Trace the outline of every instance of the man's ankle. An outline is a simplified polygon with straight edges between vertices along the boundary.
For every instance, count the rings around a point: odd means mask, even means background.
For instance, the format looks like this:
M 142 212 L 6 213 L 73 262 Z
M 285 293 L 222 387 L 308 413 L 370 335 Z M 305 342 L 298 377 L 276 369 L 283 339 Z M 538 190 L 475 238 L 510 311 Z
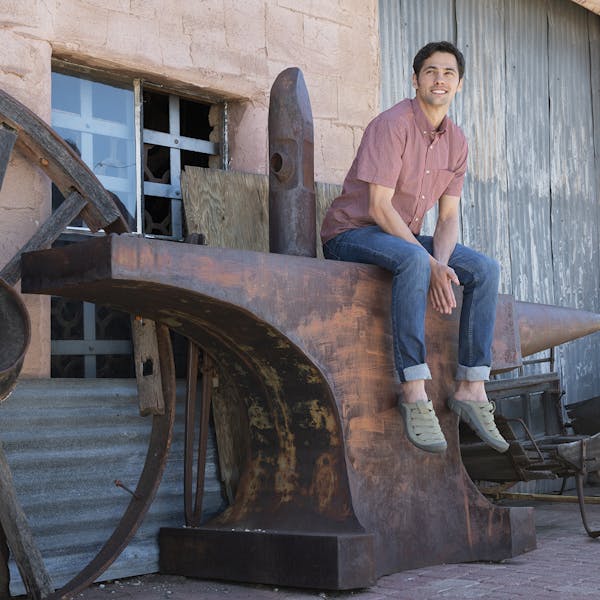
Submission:
M 402 383 L 402 396 L 401 401 L 407 403 L 413 403 L 419 401 L 427 401 L 427 395 L 425 389 L 424 380 L 415 380 Z
M 487 394 L 486 394 L 484 381 L 477 381 L 459 380 L 456 386 L 456 390 L 454 396 L 457 400 L 472 402 L 488 402 Z

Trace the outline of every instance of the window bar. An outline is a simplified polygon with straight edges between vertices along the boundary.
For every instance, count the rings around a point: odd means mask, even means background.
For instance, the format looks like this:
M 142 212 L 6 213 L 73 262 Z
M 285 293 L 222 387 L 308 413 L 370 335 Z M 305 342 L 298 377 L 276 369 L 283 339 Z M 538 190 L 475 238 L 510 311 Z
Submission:
M 95 304 L 87 302 L 83 302 L 83 314 L 84 340 L 93 346 L 96 340 Z M 89 348 L 87 353 L 84 356 L 84 378 L 96 378 L 96 356 L 93 352 L 93 348 Z
M 143 170 L 144 166 L 143 145 L 142 141 L 143 133 L 143 107 L 142 84 L 140 79 L 133 79 L 134 99 L 134 120 L 135 142 L 135 154 L 138 160 L 138 167 L 135 171 L 136 209 L 136 232 L 139 233 L 143 232 L 142 221 L 143 217 L 142 212 L 142 203 L 140 200 L 143 196 Z
M 80 101 L 82 124 L 83 127 L 88 127 L 93 118 L 93 110 L 92 106 L 93 99 L 92 82 L 84 79 L 80 79 Z M 82 161 L 89 165 L 90 170 L 95 171 L 93 151 L 93 134 L 83 129 L 81 130 L 81 147 L 79 148 Z
M 173 95 L 169 95 L 169 132 L 173 139 L 173 143 L 176 147 L 170 147 L 170 171 L 171 187 L 176 198 L 170 198 L 171 206 L 171 214 L 172 236 L 176 239 L 182 239 L 183 235 L 183 227 L 181 215 L 182 211 L 181 196 L 181 153 L 178 147 L 180 134 L 180 107 L 179 98 Z

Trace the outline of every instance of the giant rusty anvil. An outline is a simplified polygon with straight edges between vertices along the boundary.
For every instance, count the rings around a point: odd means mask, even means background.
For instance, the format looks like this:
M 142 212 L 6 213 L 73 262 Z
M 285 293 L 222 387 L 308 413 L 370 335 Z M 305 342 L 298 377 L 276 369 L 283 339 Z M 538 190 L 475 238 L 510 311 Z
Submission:
M 495 507 L 479 493 L 462 466 L 456 416 L 446 408 L 457 363 L 459 305 L 451 316 L 428 311 L 426 322 L 428 361 L 433 378 L 426 386 L 449 444 L 446 454 L 435 455 L 419 450 L 408 442 L 397 406 L 398 383 L 393 363 L 390 308 L 391 276 L 378 267 L 314 259 L 315 230 L 312 114 L 300 71 L 289 68 L 278 77 L 272 89 L 270 112 L 270 250 L 297 256 L 224 249 L 113 235 L 57 249 L 26 254 L 22 260 L 23 292 L 54 294 L 103 304 L 161 322 L 202 346 L 231 378 L 245 404 L 250 448 L 234 502 L 218 517 L 198 528 L 163 528 L 160 535 L 161 571 L 175 574 L 319 588 L 342 589 L 368 586 L 383 574 L 438 563 L 503 559 L 536 547 L 532 509 Z M 522 357 L 600 329 L 600 316 L 581 311 L 517 302 L 504 294 L 499 300 L 493 351 L 493 370 L 519 367 Z
M 145 239 L 125 234 L 108 236 L 61 248 L 25 254 L 22 260 L 23 292 L 53 294 L 104 304 L 161 322 L 202 346 L 227 372 L 245 400 L 251 448 L 234 503 L 215 519 L 198 528 L 163 529 L 160 536 L 161 570 L 170 573 L 288 585 L 340 589 L 366 586 L 385 573 L 437 563 L 503 559 L 536 547 L 532 509 L 496 507 L 481 495 L 462 466 L 456 416 L 446 408 L 457 360 L 459 306 L 450 316 L 428 310 L 426 325 L 428 360 L 433 378 L 426 386 L 448 441 L 448 451 L 440 456 L 418 450 L 407 440 L 397 405 L 398 382 L 394 371 L 390 322 L 391 276 L 377 267 L 294 256 L 215 248 Z M 493 350 L 493 370 L 518 367 L 521 357 L 600 329 L 600 316 L 581 311 L 517 302 L 510 296 L 500 295 Z

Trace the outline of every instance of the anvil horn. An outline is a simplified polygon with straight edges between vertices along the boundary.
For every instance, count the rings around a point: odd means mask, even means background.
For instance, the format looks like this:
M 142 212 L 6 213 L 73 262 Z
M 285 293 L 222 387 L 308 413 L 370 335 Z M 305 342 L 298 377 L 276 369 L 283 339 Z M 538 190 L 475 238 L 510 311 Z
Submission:
M 600 315 L 595 313 L 576 309 L 520 301 L 515 303 L 521 344 L 521 353 L 524 357 L 535 353 L 587 335 L 595 332 L 600 331 Z

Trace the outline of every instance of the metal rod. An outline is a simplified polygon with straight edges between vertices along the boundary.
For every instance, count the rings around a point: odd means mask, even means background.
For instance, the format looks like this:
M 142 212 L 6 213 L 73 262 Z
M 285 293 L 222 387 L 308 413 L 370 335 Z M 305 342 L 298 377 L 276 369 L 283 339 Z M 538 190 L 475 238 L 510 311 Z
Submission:
M 523 428 L 526 434 L 530 441 L 533 445 L 539 456 L 541 461 L 544 462 L 544 457 L 532 434 L 524 422 L 521 418 L 508 418 L 504 417 L 505 420 L 509 422 L 518 422 Z
M 501 499 L 528 500 L 534 500 L 547 501 L 561 503 L 574 503 L 579 501 L 578 496 L 536 493 L 499 492 L 495 492 L 490 495 L 496 498 Z M 600 504 L 600 497 L 594 496 L 584 496 L 584 501 L 589 504 Z
M 584 497 L 583 486 L 583 474 L 580 472 L 576 474 L 576 483 L 577 495 L 580 511 L 581 516 L 584 527 L 588 535 L 592 538 L 596 538 L 600 537 L 600 530 L 592 530 L 588 525 L 585 506 L 585 502 L 588 501 L 589 503 L 589 498 Z M 600 502 L 600 498 L 597 498 L 599 504 Z
M 143 146 L 143 96 L 141 80 L 136 78 L 133 82 L 134 98 L 134 123 L 135 145 L 135 154 L 138 166 L 135 170 L 135 190 L 136 206 L 135 210 L 136 224 L 136 233 L 143 233 L 143 218 L 142 213 L 144 155 Z
M 195 410 L 197 391 L 198 363 L 198 346 L 193 342 L 189 340 L 188 345 L 187 372 L 186 397 L 185 412 L 185 434 L 184 457 L 184 509 L 186 526 L 192 526 L 194 519 L 194 511 L 192 503 L 193 466 L 194 450 L 195 426 Z
M 130 494 L 132 496 L 137 499 L 140 499 L 140 496 L 135 492 L 128 487 L 120 480 L 116 479 L 114 482 L 115 486 L 120 488 L 124 490 Z
M 205 470 L 207 447 L 209 428 L 209 418 L 211 405 L 212 387 L 212 360 L 208 354 L 204 351 L 202 373 L 203 379 L 202 384 L 201 413 L 199 430 L 197 470 L 196 488 L 194 510 L 194 517 L 193 526 L 199 526 L 200 525 L 204 492 Z

